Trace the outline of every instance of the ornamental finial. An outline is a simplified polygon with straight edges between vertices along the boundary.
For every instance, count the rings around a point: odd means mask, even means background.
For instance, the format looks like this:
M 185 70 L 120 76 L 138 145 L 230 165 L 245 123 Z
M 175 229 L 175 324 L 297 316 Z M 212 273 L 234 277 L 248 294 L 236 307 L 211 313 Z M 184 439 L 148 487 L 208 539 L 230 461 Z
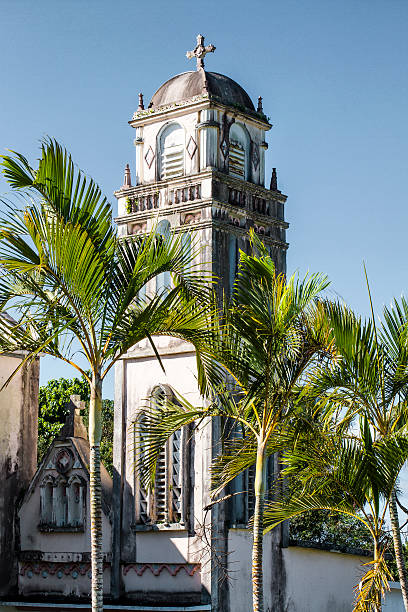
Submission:
M 187 51 L 186 56 L 189 60 L 196 56 L 197 64 L 197 70 L 204 69 L 204 58 L 207 53 L 214 52 L 216 48 L 213 44 L 204 46 L 204 36 L 199 34 L 197 37 L 197 45 L 193 51 Z
M 131 174 L 129 164 L 126 164 L 125 170 L 124 173 L 124 182 L 122 188 L 122 189 L 126 189 L 131 187 Z
M 276 168 L 273 168 L 272 173 L 270 185 L 270 190 L 278 191 L 277 184 L 277 173 Z

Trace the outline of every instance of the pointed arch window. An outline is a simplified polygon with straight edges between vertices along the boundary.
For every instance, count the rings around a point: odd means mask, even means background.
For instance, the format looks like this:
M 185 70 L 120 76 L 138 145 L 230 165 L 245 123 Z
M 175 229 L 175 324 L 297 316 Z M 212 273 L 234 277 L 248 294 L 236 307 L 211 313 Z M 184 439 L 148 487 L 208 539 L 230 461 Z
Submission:
M 67 525 L 67 482 L 65 478 L 59 475 L 54 481 L 53 502 L 53 521 L 57 527 L 61 527 Z
M 54 478 L 50 475 L 46 475 L 42 481 L 40 487 L 40 525 L 50 525 L 53 521 L 53 492 Z
M 86 484 L 83 478 L 77 474 L 73 474 L 68 481 L 67 512 L 67 524 L 73 527 L 80 527 L 84 525 L 84 515 L 86 496 L 85 498 Z
M 247 181 L 247 170 L 249 155 L 249 140 L 246 130 L 240 125 L 235 123 L 230 127 L 229 138 L 230 143 L 229 150 L 229 174 Z
M 141 524 L 158 523 L 164 524 L 185 523 L 187 519 L 186 505 L 188 484 L 188 446 L 187 441 L 189 429 L 184 427 L 172 435 L 167 441 L 157 460 L 154 491 L 148 491 L 141 486 L 140 479 L 137 484 L 136 491 L 136 521 Z M 157 385 L 151 393 L 151 402 L 163 405 L 167 402 L 176 400 L 172 391 L 167 385 Z M 139 452 L 143 453 L 143 438 L 147 425 L 146 416 L 142 414 L 139 418 Z
M 184 130 L 178 123 L 173 123 L 164 128 L 160 135 L 159 143 L 160 151 L 160 176 L 161 180 L 173 178 L 184 175 L 185 157 L 185 135 Z

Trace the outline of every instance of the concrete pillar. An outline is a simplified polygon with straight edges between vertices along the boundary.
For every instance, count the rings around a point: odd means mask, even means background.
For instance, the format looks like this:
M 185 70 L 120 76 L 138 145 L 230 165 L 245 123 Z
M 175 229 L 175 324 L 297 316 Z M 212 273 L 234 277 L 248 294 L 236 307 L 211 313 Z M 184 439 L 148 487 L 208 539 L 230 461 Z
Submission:
M 39 358 L 30 366 L 23 366 L 16 374 L 5 388 L 0 391 L 0 559 L 0 596 L 4 596 L 16 589 L 17 581 L 17 560 L 18 544 L 16 522 L 16 511 L 18 503 L 36 471 L 37 455 L 38 415 Z M 17 353 L 0 356 L 0 388 L 21 363 L 23 355 Z

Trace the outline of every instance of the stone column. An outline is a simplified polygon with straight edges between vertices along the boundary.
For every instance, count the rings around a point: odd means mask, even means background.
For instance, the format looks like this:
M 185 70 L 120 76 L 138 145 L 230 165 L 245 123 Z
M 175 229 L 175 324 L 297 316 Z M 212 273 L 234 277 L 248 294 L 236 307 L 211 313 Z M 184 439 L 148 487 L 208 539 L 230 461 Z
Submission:
M 201 121 L 198 126 L 200 147 L 200 170 L 208 168 L 218 168 L 218 137 L 220 125 L 217 120 L 218 111 L 211 109 L 207 109 L 202 111 L 201 112 Z
M 143 154 L 144 150 L 143 127 L 136 127 L 136 136 L 134 140 L 134 144 L 136 148 L 136 162 L 135 183 L 135 187 L 143 182 Z

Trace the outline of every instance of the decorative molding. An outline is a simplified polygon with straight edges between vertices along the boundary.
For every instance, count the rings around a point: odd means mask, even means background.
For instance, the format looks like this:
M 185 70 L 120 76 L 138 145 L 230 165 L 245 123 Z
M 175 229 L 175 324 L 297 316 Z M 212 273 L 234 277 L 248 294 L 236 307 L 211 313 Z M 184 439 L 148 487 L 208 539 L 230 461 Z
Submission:
M 153 575 L 157 577 L 165 570 L 172 576 L 175 577 L 182 569 L 188 576 L 192 577 L 197 572 L 201 571 L 201 564 L 191 564 L 187 563 L 183 564 L 175 564 L 167 563 L 163 564 L 159 563 L 133 563 L 123 565 L 123 574 L 127 575 L 132 569 L 138 576 L 142 576 L 146 570 L 149 570 Z
M 128 229 L 128 235 L 132 235 L 143 234 L 147 231 L 147 224 L 145 221 L 144 223 L 134 224 L 129 224 L 130 227 Z
M 155 154 L 151 146 L 150 145 L 144 157 L 147 165 L 150 170 L 155 158 Z
M 186 148 L 190 158 L 191 159 L 193 158 L 195 154 L 197 149 L 197 145 L 196 142 L 192 136 L 191 135 Z
M 91 563 L 46 563 L 42 562 L 40 563 L 25 563 L 20 565 L 19 574 L 20 576 L 24 576 L 30 579 L 36 576 L 40 576 L 45 579 L 50 576 L 55 576 L 59 579 L 70 576 L 71 578 L 75 579 L 79 577 L 88 575 L 91 579 Z M 109 564 L 105 564 L 106 568 Z
M 260 162 L 259 145 L 254 142 L 252 142 L 251 151 L 252 163 L 254 167 L 255 171 L 257 171 Z
M 69 471 L 72 467 L 74 462 L 74 457 L 72 451 L 68 448 L 65 447 L 58 450 L 55 454 L 55 459 L 54 457 L 55 464 L 55 468 L 60 474 L 64 474 Z
M 192 212 L 188 213 L 183 216 L 181 220 L 181 224 L 186 225 L 199 223 L 201 220 L 201 211 L 196 212 L 196 213 Z

